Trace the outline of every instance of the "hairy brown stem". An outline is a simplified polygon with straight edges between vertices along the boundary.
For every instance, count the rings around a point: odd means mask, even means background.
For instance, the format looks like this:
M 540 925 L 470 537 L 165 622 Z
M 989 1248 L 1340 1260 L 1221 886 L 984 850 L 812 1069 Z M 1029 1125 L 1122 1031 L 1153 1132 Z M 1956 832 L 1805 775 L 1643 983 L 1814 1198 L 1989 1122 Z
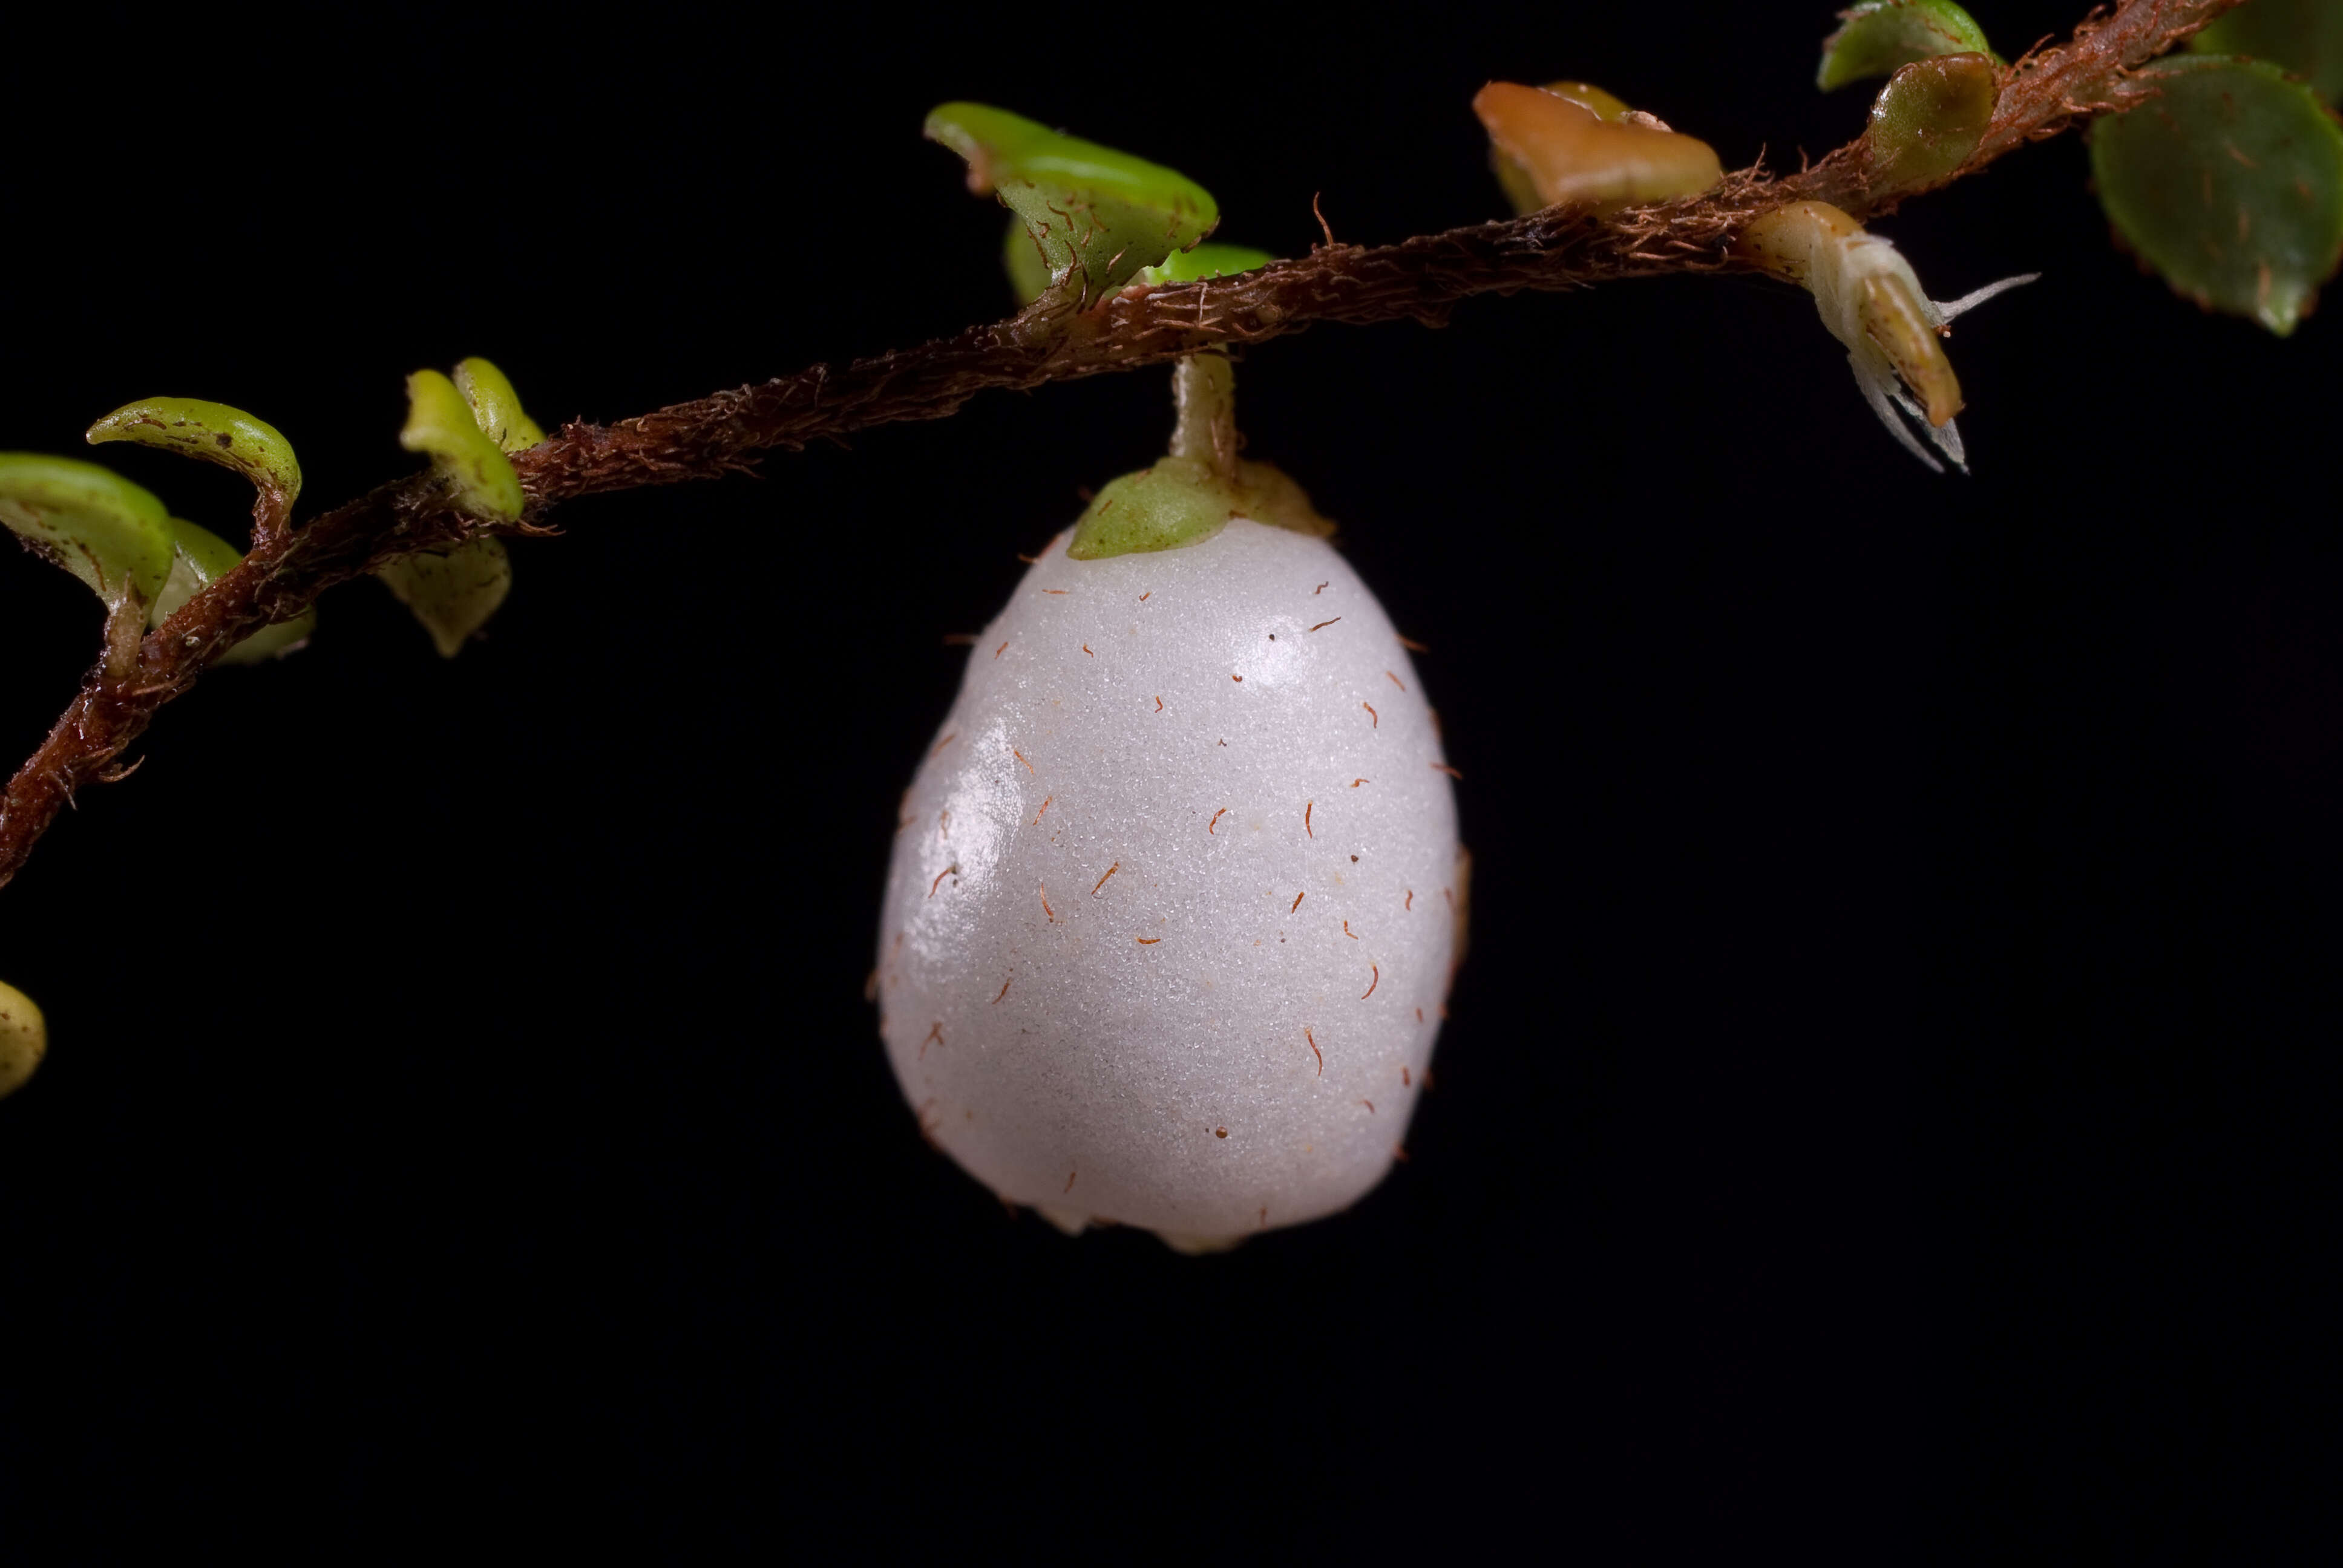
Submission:
M 1704 196 L 1599 219 L 1554 210 L 1372 247 L 1329 244 L 1236 277 L 1153 288 L 1133 285 L 1088 312 L 1044 307 L 920 347 L 735 389 L 606 427 L 575 423 L 514 459 L 528 498 L 522 521 L 490 528 L 458 513 L 429 474 L 390 482 L 291 531 L 263 526 L 246 562 L 198 593 L 139 646 L 134 669 L 103 658 L 47 738 L 0 797 L 0 886 L 10 880 L 56 814 L 82 785 L 116 776 L 114 761 L 221 651 L 266 625 L 297 617 L 324 590 L 396 558 L 487 533 L 543 534 L 550 509 L 571 498 L 745 472 L 761 454 L 888 423 L 949 417 L 972 396 L 1161 363 L 1202 348 L 1264 341 L 1322 322 L 1442 321 L 1455 303 L 1476 295 L 1563 290 L 1627 277 L 1737 269 L 1730 242 L 1748 220 L 1795 200 L 1824 200 L 1858 214 L 1883 210 L 1911 192 L 1875 190 L 1867 145 L 1857 141 L 1796 175 L 1772 180 L 1755 168 L 1734 173 Z M 1949 179 L 1970 174 L 2026 142 L 2057 134 L 2078 117 L 2125 109 L 2147 95 L 2127 75 L 2239 0 L 2127 0 L 2110 15 L 2087 18 L 2066 45 L 2027 55 L 2012 66 L 1980 150 Z

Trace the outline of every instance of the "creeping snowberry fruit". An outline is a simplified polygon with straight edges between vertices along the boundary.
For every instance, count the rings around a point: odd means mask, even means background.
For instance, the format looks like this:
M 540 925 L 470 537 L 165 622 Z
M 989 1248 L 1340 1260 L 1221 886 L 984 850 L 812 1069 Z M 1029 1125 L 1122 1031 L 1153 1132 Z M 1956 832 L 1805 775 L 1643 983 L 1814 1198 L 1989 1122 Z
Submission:
M 1237 517 L 1197 542 L 1085 559 L 1068 555 L 1072 532 L 1054 540 L 973 648 L 964 686 L 903 801 L 880 931 L 877 992 L 890 1061 L 927 1138 L 1011 1203 L 1031 1205 L 1071 1231 L 1091 1220 L 1141 1226 L 1190 1251 L 1342 1211 L 1375 1185 L 1397 1154 L 1432 1051 L 1458 947 L 1464 890 L 1450 780 L 1435 721 L 1406 651 L 1373 595 L 1322 537 Z
M 46 1030 L 43 1013 L 29 997 L 5 982 L 0 982 L 0 1099 L 11 1094 L 30 1078 L 46 1051 Z

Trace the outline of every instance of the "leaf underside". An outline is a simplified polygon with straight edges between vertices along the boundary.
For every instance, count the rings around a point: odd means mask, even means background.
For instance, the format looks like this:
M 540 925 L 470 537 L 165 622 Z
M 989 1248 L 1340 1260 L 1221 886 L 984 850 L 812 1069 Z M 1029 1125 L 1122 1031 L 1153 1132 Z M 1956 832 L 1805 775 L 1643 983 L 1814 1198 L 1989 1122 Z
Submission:
M 2089 139 L 2095 181 L 2104 207 L 2123 241 L 2178 292 L 2209 309 L 2252 317 L 2278 337 L 2292 332 L 2343 256 L 2343 131 L 2309 89 L 2272 65 L 2214 56 L 2181 56 L 2153 63 L 2138 75 L 2160 95 L 2127 115 L 2094 124 Z
M 2252 57 L 2307 78 L 2330 106 L 2343 106 L 2343 6 L 2335 0 L 2256 0 L 2224 15 L 2190 40 L 2190 47 L 2203 54 Z
M 442 658 L 454 658 L 467 642 L 492 617 L 512 587 L 509 557 L 502 539 L 489 537 L 468 541 L 443 554 L 419 553 L 401 558 L 377 568 L 376 574 L 424 627 Z

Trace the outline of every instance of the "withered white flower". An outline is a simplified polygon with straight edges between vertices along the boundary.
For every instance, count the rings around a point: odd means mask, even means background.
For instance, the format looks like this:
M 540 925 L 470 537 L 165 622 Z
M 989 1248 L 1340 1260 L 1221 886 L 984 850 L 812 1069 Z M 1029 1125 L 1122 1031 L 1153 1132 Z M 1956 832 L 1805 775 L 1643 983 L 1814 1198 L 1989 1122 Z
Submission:
M 1825 328 L 1847 348 L 1850 364 L 1867 404 L 1896 438 L 1935 472 L 1944 470 L 1894 410 L 1901 408 L 1955 466 L 1966 472 L 1965 450 L 1954 417 L 1963 406 L 1958 382 L 1939 342 L 1949 321 L 2008 289 L 2036 280 L 2038 272 L 2006 278 L 1947 302 L 1929 299 L 1908 261 L 1889 240 L 1865 231 L 1850 216 L 1825 203 L 1794 204 L 1754 221 L 1741 240 L 1744 250 L 1772 274 L 1798 283 L 1814 295 Z

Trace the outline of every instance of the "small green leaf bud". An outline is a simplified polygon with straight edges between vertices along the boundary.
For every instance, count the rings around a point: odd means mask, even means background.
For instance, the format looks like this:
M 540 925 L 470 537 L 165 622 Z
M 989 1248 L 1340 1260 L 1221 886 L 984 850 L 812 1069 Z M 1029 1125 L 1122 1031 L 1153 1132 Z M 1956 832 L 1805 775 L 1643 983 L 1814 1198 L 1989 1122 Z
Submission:
M 478 427 L 508 454 L 541 444 L 547 437 L 541 427 L 527 415 L 511 383 L 495 364 L 480 357 L 467 357 L 455 367 L 452 380 L 468 404 Z
M 525 501 L 518 477 L 503 450 L 479 427 L 470 405 L 447 376 L 426 368 L 408 377 L 409 416 L 398 439 L 405 449 L 429 453 L 435 468 L 449 483 L 459 508 L 477 518 L 503 523 L 518 519 Z

